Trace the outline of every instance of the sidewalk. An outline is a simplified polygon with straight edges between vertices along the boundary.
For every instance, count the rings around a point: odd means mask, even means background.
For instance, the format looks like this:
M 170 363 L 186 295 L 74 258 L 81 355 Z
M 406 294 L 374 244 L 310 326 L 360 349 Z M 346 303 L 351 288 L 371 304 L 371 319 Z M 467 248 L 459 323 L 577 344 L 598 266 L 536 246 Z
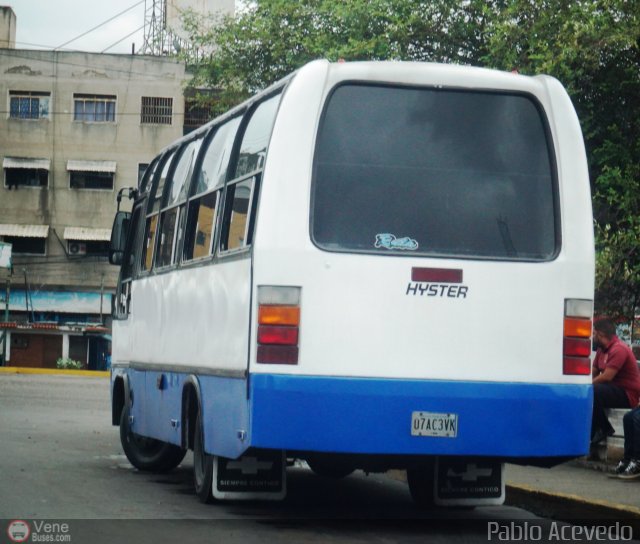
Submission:
M 595 463 L 584 460 L 577 460 L 548 469 L 513 465 L 506 465 L 505 476 L 507 487 L 507 502 L 516 505 L 522 504 L 535 510 L 551 509 L 554 517 L 565 517 L 599 519 L 635 519 L 640 523 L 640 480 L 622 480 L 609 477 L 611 468 L 601 463 Z
M 6 366 L 0 366 L 0 374 L 36 374 L 59 375 L 76 376 L 109 378 L 110 374 L 110 371 L 82 370 L 68 370 L 44 368 L 16 367 Z

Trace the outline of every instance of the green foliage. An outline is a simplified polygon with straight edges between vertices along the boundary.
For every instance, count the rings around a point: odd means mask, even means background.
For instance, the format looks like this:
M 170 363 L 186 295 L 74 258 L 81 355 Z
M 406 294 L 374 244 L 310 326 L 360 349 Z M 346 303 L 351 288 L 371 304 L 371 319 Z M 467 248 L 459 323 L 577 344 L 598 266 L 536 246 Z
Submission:
M 56 368 L 61 369 L 72 369 L 79 370 L 84 368 L 82 362 L 68 358 L 59 358 L 56 363 Z
M 355 60 L 419 60 L 480 65 L 532 75 L 544 73 L 557 77 L 567 88 L 582 124 L 590 165 L 597 238 L 596 311 L 631 318 L 640 299 L 640 261 L 637 248 L 640 226 L 640 0 L 296 0 L 256 0 L 234 18 L 214 25 L 191 14 L 184 18 L 196 44 L 216 47 L 207 61 L 194 64 L 193 87 L 218 88 L 216 107 L 223 110 L 265 87 L 315 58 Z
M 505 69 L 516 69 L 525 74 L 548 73 L 562 81 L 571 96 L 581 121 L 589 159 L 596 227 L 597 270 L 596 275 L 596 312 L 632 319 L 640 301 L 640 262 L 638 251 L 640 200 L 640 2 L 636 0 L 569 1 L 565 0 L 511 0 L 488 34 L 487 53 L 482 59 L 487 65 Z
M 332 60 L 411 60 L 451 62 L 477 62 L 482 43 L 483 28 L 491 10 L 485 1 L 473 0 L 462 2 L 455 0 L 303 0 L 294 2 L 286 0 L 258 0 L 234 19 L 228 18 L 223 21 L 198 18 L 193 12 L 185 14 L 183 23 L 193 37 L 194 45 L 214 47 L 214 53 L 206 61 L 195 64 L 192 86 L 222 89 L 221 108 L 225 108 L 264 88 L 312 60 L 322 58 Z

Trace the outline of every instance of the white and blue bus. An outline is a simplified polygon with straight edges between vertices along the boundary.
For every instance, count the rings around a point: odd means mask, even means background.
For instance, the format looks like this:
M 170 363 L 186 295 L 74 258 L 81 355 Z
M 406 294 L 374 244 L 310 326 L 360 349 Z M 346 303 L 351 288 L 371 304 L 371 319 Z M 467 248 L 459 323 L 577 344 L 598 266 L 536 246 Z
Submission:
M 193 449 L 195 490 L 200 499 L 282 498 L 286 490 L 286 460 L 302 459 L 319 475 L 342 477 L 355 470 L 406 469 L 413 499 L 423 504 L 499 504 L 504 498 L 502 467 L 505 462 L 550 466 L 588 452 L 592 397 L 589 357 L 594 283 L 594 247 L 588 171 L 580 125 L 568 95 L 559 82 L 548 76 L 530 77 L 484 69 L 423 63 L 315 61 L 164 149 L 151 163 L 135 192 L 132 212 L 118 212 L 113 227 L 111 262 L 122 265 L 113 310 L 112 415 L 128 459 L 141 470 L 170 470 Z

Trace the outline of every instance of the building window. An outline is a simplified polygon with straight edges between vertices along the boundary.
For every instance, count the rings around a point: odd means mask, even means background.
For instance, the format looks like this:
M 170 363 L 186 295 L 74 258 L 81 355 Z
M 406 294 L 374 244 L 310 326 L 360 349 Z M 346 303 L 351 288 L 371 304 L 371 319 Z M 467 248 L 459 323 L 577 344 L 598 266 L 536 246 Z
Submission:
M 50 159 L 38 159 L 22 158 L 4 157 L 2 165 L 4 169 L 5 181 L 5 186 L 9 189 L 24 187 L 35 187 L 39 188 L 48 186 L 48 179 L 50 164 Z
M 172 125 L 172 114 L 173 98 L 157 97 L 142 97 L 141 108 L 141 124 L 159 124 Z
M 74 94 L 74 120 L 82 122 L 115 122 L 116 96 L 106 95 Z
M 86 255 L 91 256 L 107 256 L 109 251 L 109 241 L 97 241 L 75 240 L 67 240 L 67 246 L 68 254 L 71 256 L 82 256 Z
M 4 236 L 2 240 L 6 243 L 12 244 L 12 252 L 15 256 L 17 254 L 32 255 L 46 255 L 46 238 L 38 237 L 8 236 Z
M 94 228 L 86 227 L 65 227 L 63 237 L 67 245 L 67 254 L 70 256 L 82 256 L 86 255 L 95 256 L 107 256 L 110 243 L 111 229 Z
M 184 133 L 187 133 L 205 124 L 214 117 L 213 109 L 210 105 L 203 104 L 196 100 L 192 99 L 186 99 L 185 104 Z
M 110 172 L 96 172 L 70 171 L 70 187 L 73 189 L 90 189 L 113 190 L 114 186 L 114 174 Z
M 114 186 L 114 180 L 116 169 L 116 161 L 97 161 L 75 160 L 69 160 L 67 163 L 67 169 L 69 172 L 71 189 L 84 189 L 113 190 Z
M 5 168 L 5 184 L 8 189 L 21 187 L 48 187 L 48 171 L 41 169 L 19 168 Z
M 9 91 L 10 99 L 10 118 L 19 119 L 45 119 L 49 118 L 50 93 L 46 92 L 14 91 Z

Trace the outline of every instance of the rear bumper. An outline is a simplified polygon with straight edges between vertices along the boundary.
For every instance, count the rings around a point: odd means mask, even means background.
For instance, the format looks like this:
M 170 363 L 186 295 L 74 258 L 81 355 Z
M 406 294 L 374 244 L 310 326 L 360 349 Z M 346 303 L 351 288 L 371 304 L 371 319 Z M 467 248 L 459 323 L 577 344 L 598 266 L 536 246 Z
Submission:
M 592 387 L 588 385 L 574 385 L 408 380 L 397 380 L 250 374 L 251 445 L 255 447 L 307 451 L 373 454 L 446 455 L 468 455 L 514 457 L 542 457 L 579 456 L 588 453 L 592 403 Z M 458 414 L 458 432 L 455 438 L 411 436 L 411 414 L 416 411 Z

